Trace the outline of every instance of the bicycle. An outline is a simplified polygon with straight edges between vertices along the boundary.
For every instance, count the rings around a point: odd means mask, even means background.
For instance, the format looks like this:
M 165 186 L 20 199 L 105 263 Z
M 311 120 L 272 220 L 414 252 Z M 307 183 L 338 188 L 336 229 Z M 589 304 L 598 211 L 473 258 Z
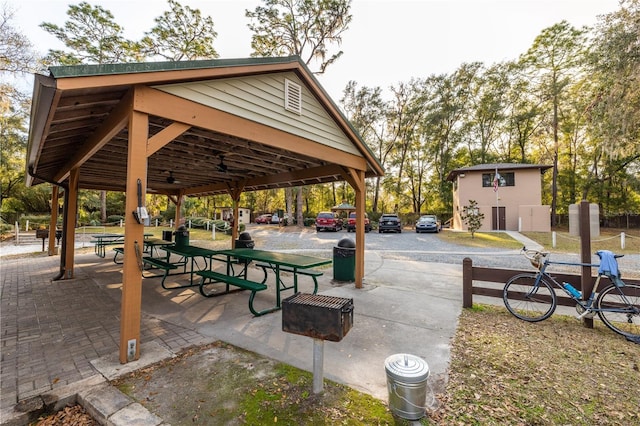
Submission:
M 537 273 L 525 273 L 516 275 L 509 279 L 503 288 L 503 300 L 508 311 L 519 319 L 530 322 L 537 322 L 550 318 L 557 306 L 557 297 L 554 286 L 560 289 L 576 303 L 578 319 L 593 318 L 596 314 L 608 328 L 634 342 L 640 342 L 640 286 L 633 284 L 625 284 L 619 276 L 616 258 L 624 256 L 601 250 L 596 253 L 601 259 L 601 265 L 561 262 L 553 262 L 549 260 L 549 253 L 536 250 L 529 250 L 523 247 L 522 251 L 524 255 L 538 271 Z M 582 293 L 568 283 L 560 283 L 546 271 L 547 267 L 553 264 L 599 267 L 597 278 L 592 291 L 587 299 L 582 301 Z M 596 297 L 602 276 L 609 278 L 611 283 L 603 288 Z

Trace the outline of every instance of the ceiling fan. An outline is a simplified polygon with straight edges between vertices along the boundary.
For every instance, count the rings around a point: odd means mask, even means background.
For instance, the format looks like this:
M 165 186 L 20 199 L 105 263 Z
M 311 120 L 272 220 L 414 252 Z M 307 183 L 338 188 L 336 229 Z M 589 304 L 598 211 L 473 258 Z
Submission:
M 168 171 L 169 175 L 166 179 L 166 181 L 168 184 L 172 184 L 181 183 L 173 176 L 173 172 L 172 171 Z
M 220 158 L 220 162 L 217 166 L 217 169 L 219 172 L 226 173 L 228 169 L 228 166 L 224 164 L 224 157 L 225 156 L 221 155 L 218 157 Z

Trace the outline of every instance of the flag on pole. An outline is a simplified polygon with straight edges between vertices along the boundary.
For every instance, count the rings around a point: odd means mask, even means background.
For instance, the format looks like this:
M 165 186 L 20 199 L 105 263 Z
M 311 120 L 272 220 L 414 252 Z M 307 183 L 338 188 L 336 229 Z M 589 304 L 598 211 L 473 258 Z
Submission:
M 501 177 L 498 172 L 497 168 L 496 168 L 493 182 L 493 186 L 494 192 L 497 192 L 498 190 L 499 184 Z

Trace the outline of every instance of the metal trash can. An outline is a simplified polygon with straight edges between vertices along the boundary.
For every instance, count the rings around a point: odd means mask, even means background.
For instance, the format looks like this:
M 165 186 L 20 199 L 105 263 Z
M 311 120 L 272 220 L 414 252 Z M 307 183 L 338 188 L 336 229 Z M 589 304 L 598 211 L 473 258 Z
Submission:
M 349 238 L 343 238 L 338 242 L 337 246 L 333 248 L 333 273 L 334 271 L 333 279 L 337 281 L 355 281 L 355 242 Z
M 180 225 L 174 233 L 175 239 L 175 245 L 178 246 L 188 246 L 189 244 L 189 230 L 184 225 Z
M 248 232 L 241 232 L 235 242 L 235 248 L 248 248 L 253 249 L 255 245 L 255 243 Z
M 427 387 L 427 380 L 429 376 L 429 368 L 426 362 L 422 359 L 416 356 L 408 354 L 396 354 L 388 357 L 385 361 L 385 368 L 387 376 L 387 384 L 389 399 L 389 408 L 396 415 L 402 418 L 410 420 L 417 420 L 425 416 L 425 407 Z
M 162 231 L 162 240 L 168 241 L 172 241 L 172 231 L 167 230 L 163 230 L 165 231 Z

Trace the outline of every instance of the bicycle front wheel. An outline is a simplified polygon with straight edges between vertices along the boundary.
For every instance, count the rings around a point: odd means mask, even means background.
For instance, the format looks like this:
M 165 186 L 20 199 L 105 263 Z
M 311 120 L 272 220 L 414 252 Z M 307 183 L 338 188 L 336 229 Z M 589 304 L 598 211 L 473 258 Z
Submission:
M 503 300 L 506 307 L 514 316 L 525 321 L 532 322 L 542 321 L 552 315 L 556 308 L 557 302 L 556 295 L 551 285 L 543 278 L 536 284 L 537 274 L 521 274 L 513 277 L 507 282 L 503 290 Z
M 625 336 L 640 338 L 640 286 L 633 284 L 626 284 L 625 286 L 617 287 L 613 285 L 608 286 L 600 293 L 596 302 L 599 316 L 606 326 L 615 332 Z

